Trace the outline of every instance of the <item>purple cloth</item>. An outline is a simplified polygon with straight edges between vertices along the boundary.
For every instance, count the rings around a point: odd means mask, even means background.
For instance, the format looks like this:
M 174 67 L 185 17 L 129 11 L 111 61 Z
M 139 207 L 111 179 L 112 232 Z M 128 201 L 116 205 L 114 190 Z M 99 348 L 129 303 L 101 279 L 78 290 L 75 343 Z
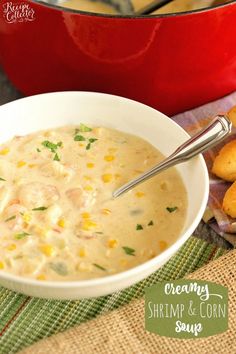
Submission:
M 207 151 L 204 155 L 208 170 L 210 179 L 210 191 L 208 203 L 208 207 L 212 212 L 215 219 L 210 221 L 210 226 L 220 235 L 236 246 L 236 235 L 232 235 L 236 232 L 236 220 L 229 217 L 223 212 L 221 208 L 224 195 L 231 184 L 218 178 L 211 173 L 212 166 L 214 159 L 218 152 L 224 144 L 233 139 L 236 139 L 236 129 L 234 128 L 231 135 L 222 143 L 212 149 Z M 218 114 L 227 112 L 232 106 L 236 105 L 236 92 L 235 92 L 219 100 L 212 102 L 200 107 L 172 117 L 174 121 L 180 125 L 191 135 L 195 134 L 206 125 L 210 123 L 213 118 Z

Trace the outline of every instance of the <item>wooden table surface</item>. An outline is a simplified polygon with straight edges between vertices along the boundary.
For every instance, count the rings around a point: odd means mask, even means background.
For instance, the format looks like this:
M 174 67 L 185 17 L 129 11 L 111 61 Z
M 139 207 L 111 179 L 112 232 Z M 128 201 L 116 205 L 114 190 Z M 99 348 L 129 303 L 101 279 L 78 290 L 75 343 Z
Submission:
M 1 68 L 0 69 L 0 105 L 14 100 L 23 96 L 10 82 L 6 76 Z M 209 226 L 202 223 L 198 228 L 196 232 L 196 236 L 200 238 L 204 239 L 211 243 L 214 243 L 221 247 L 225 248 L 229 248 L 229 243 L 227 242 L 216 234 Z

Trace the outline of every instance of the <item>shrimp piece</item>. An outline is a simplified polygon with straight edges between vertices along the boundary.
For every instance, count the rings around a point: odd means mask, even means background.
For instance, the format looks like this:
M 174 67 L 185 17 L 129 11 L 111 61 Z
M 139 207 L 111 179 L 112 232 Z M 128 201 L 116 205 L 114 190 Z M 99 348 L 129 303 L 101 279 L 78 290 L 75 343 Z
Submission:
M 74 171 L 71 167 L 60 163 L 61 162 L 55 161 L 51 161 L 53 162 L 49 162 L 42 165 L 40 170 L 43 176 L 48 177 L 64 177 L 70 180 L 74 173 Z
M 43 183 L 36 182 L 32 182 L 30 183 L 21 185 L 18 191 L 18 197 L 20 201 L 21 204 L 30 209 L 39 207 L 43 206 L 47 207 L 51 205 L 55 202 L 60 198 L 60 196 L 59 192 L 55 186 L 51 185 L 47 185 Z
M 9 201 L 11 193 L 10 192 L 9 188 L 8 188 L 4 186 L 0 188 L 0 213 L 2 213 L 2 212 L 6 206 Z
M 99 235 L 94 232 L 85 231 L 81 230 L 81 226 L 79 223 L 77 226 L 76 224 L 74 231 L 77 238 L 82 239 L 88 240 L 93 239 L 97 239 Z
M 85 192 L 82 188 L 74 188 L 66 191 L 66 195 L 72 204 L 77 208 L 86 208 L 92 206 L 95 202 L 95 196 L 96 192 L 92 193 Z
M 10 204 L 4 211 L 4 220 L 6 220 L 10 218 L 12 218 L 11 220 L 7 221 L 6 225 L 12 230 L 14 231 L 22 229 L 22 227 L 24 223 L 24 219 L 23 219 L 21 214 L 23 214 L 26 210 L 27 209 L 23 206 L 19 204 Z
M 66 195 L 67 197 L 73 205 L 77 208 L 85 207 L 84 194 L 83 190 L 80 188 L 74 188 L 66 191 Z

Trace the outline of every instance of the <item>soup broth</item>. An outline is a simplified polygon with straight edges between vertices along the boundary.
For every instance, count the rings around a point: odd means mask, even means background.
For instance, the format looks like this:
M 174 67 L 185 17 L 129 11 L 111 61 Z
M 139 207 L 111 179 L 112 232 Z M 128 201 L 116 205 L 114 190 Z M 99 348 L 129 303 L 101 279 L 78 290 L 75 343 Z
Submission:
M 170 3 L 161 7 L 161 8 L 153 12 L 152 14 L 159 14 L 174 13 L 190 11 L 209 7 L 225 3 L 230 2 L 229 0 L 221 1 L 222 0 L 217 1 L 213 0 L 175 0 Z M 116 7 L 108 4 L 106 2 L 89 0 L 65 0 L 67 1 L 59 2 L 60 6 L 67 8 L 97 13 L 110 14 L 120 14 Z M 151 0 L 127 0 L 127 2 L 131 4 L 133 8 L 134 12 L 144 7 L 153 1 Z
M 187 196 L 181 177 L 174 167 L 142 184 L 117 199 L 112 199 L 112 191 L 152 167 L 163 159 L 163 155 L 149 143 L 141 138 L 115 130 L 102 127 L 89 127 L 81 123 L 79 127 L 69 126 L 34 133 L 24 136 L 17 136 L 0 147 L 0 269 L 17 275 L 42 280 L 79 280 L 100 277 L 124 271 L 140 264 L 160 254 L 176 241 L 184 225 L 187 207 Z

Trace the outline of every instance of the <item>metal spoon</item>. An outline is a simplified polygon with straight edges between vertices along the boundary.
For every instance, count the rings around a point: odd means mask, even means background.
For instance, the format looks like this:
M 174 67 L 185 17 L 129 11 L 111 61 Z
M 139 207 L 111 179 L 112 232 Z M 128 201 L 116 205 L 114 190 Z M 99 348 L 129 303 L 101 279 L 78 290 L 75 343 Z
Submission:
M 211 124 L 189 139 L 175 150 L 169 157 L 146 172 L 142 174 L 138 177 L 125 184 L 113 192 L 113 198 L 116 198 L 124 193 L 129 191 L 134 187 L 170 167 L 188 160 L 200 153 L 214 146 L 224 139 L 231 131 L 232 124 L 226 115 L 218 115 Z

